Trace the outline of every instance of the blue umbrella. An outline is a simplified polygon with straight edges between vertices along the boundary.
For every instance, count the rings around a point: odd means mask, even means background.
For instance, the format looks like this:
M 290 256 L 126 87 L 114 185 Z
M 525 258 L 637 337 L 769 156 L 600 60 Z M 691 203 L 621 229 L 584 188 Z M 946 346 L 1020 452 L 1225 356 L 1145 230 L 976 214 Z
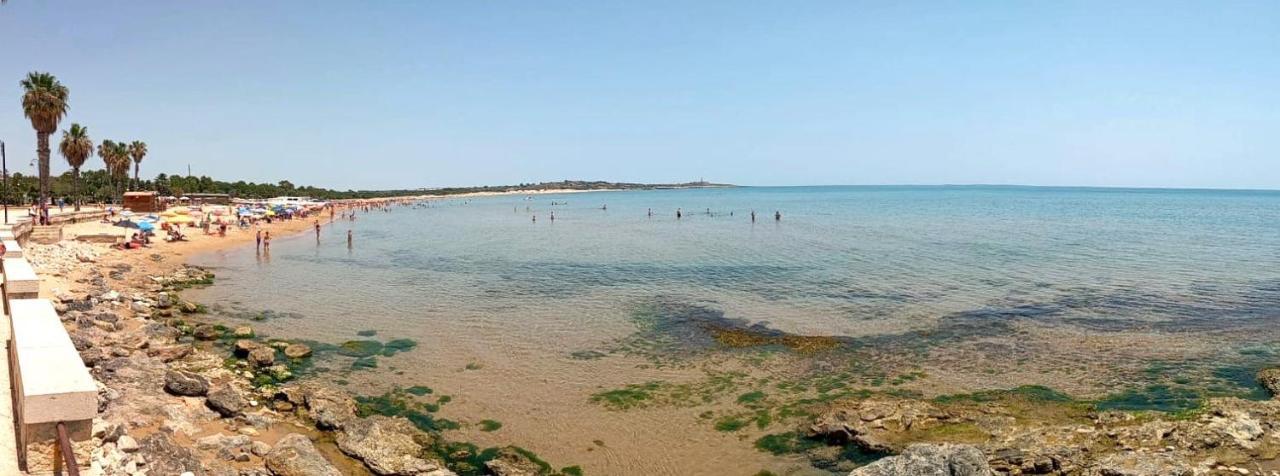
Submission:
M 149 232 L 154 230 L 155 228 L 153 223 L 145 221 L 137 222 L 138 229 L 145 232 Z

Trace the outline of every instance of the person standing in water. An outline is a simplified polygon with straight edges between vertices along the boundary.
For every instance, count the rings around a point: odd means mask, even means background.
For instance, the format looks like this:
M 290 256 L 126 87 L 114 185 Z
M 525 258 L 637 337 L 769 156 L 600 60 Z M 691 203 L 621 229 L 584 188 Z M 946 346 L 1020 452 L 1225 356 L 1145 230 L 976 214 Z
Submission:
M 780 211 L 775 211 L 775 221 L 779 221 L 781 220 L 781 216 Z
M 351 249 L 352 248 L 353 240 L 352 230 L 349 229 L 347 232 L 347 244 L 349 249 Z
M 751 222 L 754 223 L 756 222 L 756 214 L 754 210 L 753 209 L 750 213 Z
M 678 220 L 682 218 L 682 210 L 679 208 L 678 208 L 676 213 L 676 217 Z
M 647 215 L 650 219 L 653 215 L 652 210 L 651 208 L 648 208 Z
M 555 218 L 554 211 L 550 212 L 550 221 L 554 222 Z
M 271 238 L 270 232 L 267 230 L 263 236 L 263 247 L 264 251 L 269 250 Z
M 256 239 L 255 250 L 259 250 L 261 248 L 263 240 L 263 231 L 259 228 L 256 233 Z
M 314 228 L 317 242 L 319 242 L 320 238 L 321 227 L 319 221 L 315 219 L 314 224 Z

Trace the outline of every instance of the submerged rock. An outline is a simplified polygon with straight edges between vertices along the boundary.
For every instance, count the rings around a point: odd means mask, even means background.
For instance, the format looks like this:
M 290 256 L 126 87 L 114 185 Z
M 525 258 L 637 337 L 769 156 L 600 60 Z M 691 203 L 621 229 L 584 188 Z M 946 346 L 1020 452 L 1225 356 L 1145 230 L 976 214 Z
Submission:
M 416 428 L 413 424 L 403 417 L 374 416 L 350 420 L 336 438 L 337 445 L 343 453 L 361 460 L 375 473 L 381 475 L 426 475 L 439 476 L 453 473 L 445 472 L 443 464 L 419 457 L 432 442 L 432 437 Z
M 342 476 L 340 472 L 325 459 L 306 436 L 299 434 L 291 434 L 279 440 L 276 444 L 267 454 L 265 458 L 265 466 L 277 476 Z
M 165 381 L 164 386 L 165 390 L 172 394 L 182 396 L 203 396 L 207 394 L 208 390 L 208 381 L 203 377 L 193 373 L 182 371 L 170 370 L 165 372 Z
M 283 351 L 286 357 L 293 359 L 297 359 L 309 357 L 313 353 L 310 347 L 304 344 L 299 343 L 295 343 L 287 346 Z
M 1258 371 L 1257 378 L 1260 385 L 1270 392 L 1272 396 L 1280 395 L 1280 368 L 1269 368 Z
M 513 447 L 500 448 L 494 458 L 484 463 L 490 472 L 497 476 L 537 476 L 545 473 L 544 469 L 525 454 Z
M 885 458 L 855 470 L 848 476 L 991 476 L 995 474 L 988 465 L 987 460 L 982 451 L 972 446 L 951 444 L 912 444 L 899 455 Z

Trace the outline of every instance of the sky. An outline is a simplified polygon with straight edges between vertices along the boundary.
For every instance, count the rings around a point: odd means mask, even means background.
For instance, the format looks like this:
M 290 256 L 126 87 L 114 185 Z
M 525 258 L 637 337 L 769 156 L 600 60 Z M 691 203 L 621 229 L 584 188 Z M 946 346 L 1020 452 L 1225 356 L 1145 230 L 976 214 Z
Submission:
M 1280 1 L 1216 1 L 989 1 L 421 1 L 123 2 L 11 0 L 0 8 L 0 140 L 6 141 L 10 171 L 32 173 L 36 135 L 21 111 L 19 81 L 30 71 L 50 71 L 70 88 L 70 113 L 59 128 L 81 122 L 94 140 L 143 140 L 150 144 L 142 175 L 191 172 L 226 180 L 280 181 L 345 189 L 379 189 L 501 184 L 576 179 L 646 182 L 712 181 L 748 185 L 898 184 L 1003 184 L 1280 189 Z M 68 169 L 54 147 L 54 172 Z

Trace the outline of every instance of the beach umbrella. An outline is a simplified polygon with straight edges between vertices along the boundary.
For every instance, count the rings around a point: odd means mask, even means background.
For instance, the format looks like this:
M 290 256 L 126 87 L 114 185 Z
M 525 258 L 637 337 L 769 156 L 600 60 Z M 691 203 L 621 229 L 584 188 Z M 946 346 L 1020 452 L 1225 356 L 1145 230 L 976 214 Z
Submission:
M 128 228 L 139 228 L 138 224 L 129 220 L 120 220 L 115 223 L 114 226 Z
M 156 228 L 153 223 L 145 221 L 141 221 L 137 223 L 137 227 L 139 230 L 148 232 L 152 231 Z
M 177 224 L 189 224 L 195 221 L 193 218 L 188 215 L 177 215 L 173 216 L 164 218 L 166 223 Z

